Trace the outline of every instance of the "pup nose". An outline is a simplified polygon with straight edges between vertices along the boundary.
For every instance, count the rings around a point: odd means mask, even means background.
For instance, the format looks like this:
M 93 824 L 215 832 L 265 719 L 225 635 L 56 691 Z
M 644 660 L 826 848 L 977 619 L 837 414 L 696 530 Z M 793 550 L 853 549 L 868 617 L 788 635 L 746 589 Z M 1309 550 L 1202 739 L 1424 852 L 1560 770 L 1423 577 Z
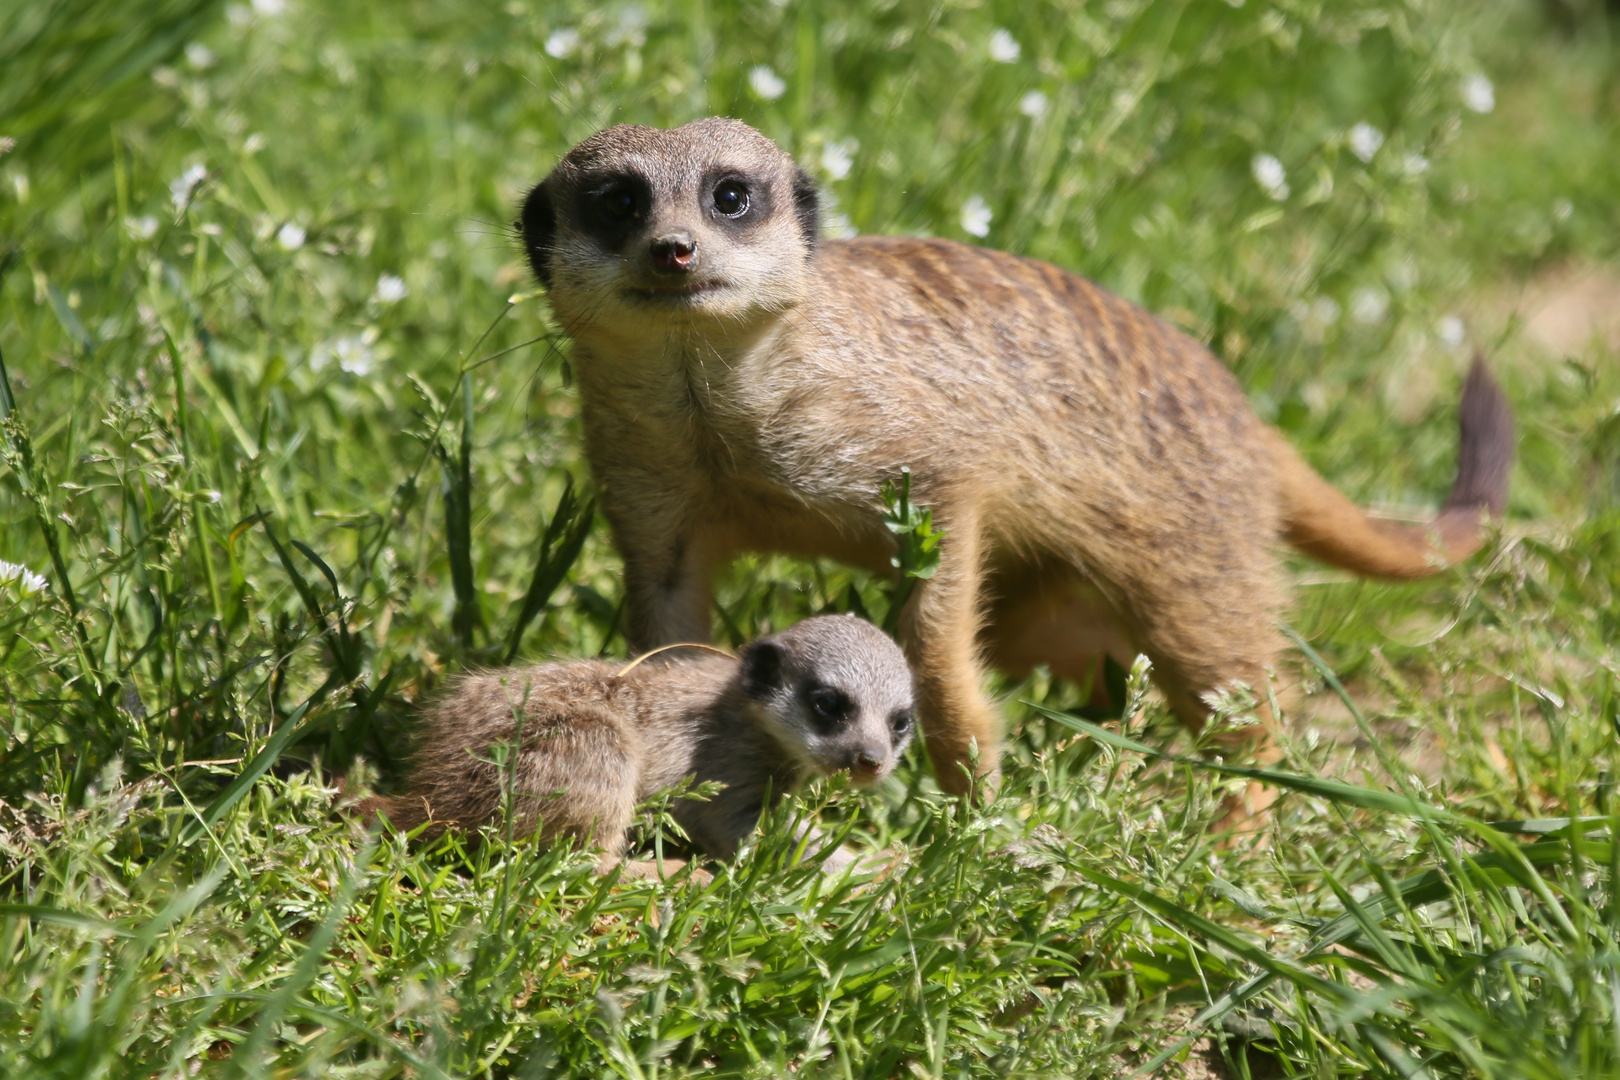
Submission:
M 880 755 L 868 750 L 862 750 L 856 752 L 852 760 L 850 768 L 853 775 L 857 778 L 870 778 L 876 776 L 882 769 L 883 759 Z
M 696 241 L 689 232 L 681 231 L 664 235 L 651 242 L 650 251 L 654 270 L 664 274 L 684 274 L 691 270 L 695 261 Z

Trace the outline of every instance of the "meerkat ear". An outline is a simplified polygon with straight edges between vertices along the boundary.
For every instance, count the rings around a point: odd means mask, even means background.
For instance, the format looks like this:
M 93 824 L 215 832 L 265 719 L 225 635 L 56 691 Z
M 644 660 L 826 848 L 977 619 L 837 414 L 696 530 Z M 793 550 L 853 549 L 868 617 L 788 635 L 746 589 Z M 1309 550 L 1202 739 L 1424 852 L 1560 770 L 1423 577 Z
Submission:
M 781 688 L 783 676 L 783 654 L 780 646 L 768 641 L 757 641 L 746 647 L 741 654 L 741 673 L 744 690 L 750 697 L 765 698 Z
M 819 241 L 820 220 L 819 215 L 819 194 L 814 181 L 804 169 L 796 168 L 793 184 L 793 193 L 796 212 L 807 246 L 813 250 Z
M 517 227 L 536 277 L 542 285 L 549 289 L 551 285 L 549 262 L 556 231 L 555 214 L 549 193 L 543 182 L 533 188 L 524 201 Z

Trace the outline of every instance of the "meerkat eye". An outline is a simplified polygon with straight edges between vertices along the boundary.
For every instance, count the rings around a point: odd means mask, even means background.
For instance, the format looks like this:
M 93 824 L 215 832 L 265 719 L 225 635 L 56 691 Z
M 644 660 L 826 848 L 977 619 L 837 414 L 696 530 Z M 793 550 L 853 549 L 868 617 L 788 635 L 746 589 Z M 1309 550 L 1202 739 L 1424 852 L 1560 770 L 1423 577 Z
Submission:
M 724 180 L 716 186 L 713 193 L 714 205 L 719 212 L 727 217 L 736 218 L 743 216 L 748 210 L 750 205 L 748 188 L 740 182 L 735 180 Z
M 627 186 L 615 184 L 599 193 L 596 200 L 600 209 L 605 216 L 616 221 L 627 221 L 635 216 L 638 210 L 636 193 Z
M 841 720 L 849 713 L 851 706 L 849 699 L 843 692 L 833 688 L 821 687 L 812 691 L 809 696 L 809 703 L 818 718 L 829 720 Z
M 913 725 L 913 715 L 911 710 L 903 709 L 894 713 L 890 718 L 891 728 L 895 735 L 902 736 L 908 733 Z

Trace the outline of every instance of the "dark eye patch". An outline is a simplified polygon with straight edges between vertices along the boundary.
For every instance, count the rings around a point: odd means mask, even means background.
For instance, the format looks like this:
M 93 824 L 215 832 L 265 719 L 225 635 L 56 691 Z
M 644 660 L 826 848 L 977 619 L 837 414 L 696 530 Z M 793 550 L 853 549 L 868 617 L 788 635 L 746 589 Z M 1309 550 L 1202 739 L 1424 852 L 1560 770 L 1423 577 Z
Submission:
M 813 722 L 824 730 L 834 730 L 846 724 L 853 715 L 855 710 L 853 702 L 845 692 L 836 688 L 823 685 L 811 684 L 802 689 L 801 694 Z
M 582 229 L 605 248 L 616 251 L 644 225 L 651 210 L 653 199 L 651 187 L 643 177 L 633 174 L 614 174 L 591 179 L 580 187 L 575 204 L 577 219 Z
M 775 207 L 771 183 L 767 179 L 729 170 L 718 170 L 705 176 L 699 195 L 700 205 L 712 221 L 732 235 L 746 235 L 769 219 Z

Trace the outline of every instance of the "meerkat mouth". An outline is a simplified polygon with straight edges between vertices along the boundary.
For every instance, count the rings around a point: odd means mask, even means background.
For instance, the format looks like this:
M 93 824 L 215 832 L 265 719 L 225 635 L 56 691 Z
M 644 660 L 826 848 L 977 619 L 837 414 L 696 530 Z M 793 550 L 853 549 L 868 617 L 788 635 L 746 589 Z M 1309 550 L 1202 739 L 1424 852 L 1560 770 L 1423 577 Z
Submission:
M 711 280 L 678 285 L 663 286 L 650 288 L 633 287 L 628 290 L 635 297 L 652 302 L 672 302 L 689 301 L 728 287 L 724 281 Z

